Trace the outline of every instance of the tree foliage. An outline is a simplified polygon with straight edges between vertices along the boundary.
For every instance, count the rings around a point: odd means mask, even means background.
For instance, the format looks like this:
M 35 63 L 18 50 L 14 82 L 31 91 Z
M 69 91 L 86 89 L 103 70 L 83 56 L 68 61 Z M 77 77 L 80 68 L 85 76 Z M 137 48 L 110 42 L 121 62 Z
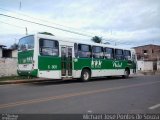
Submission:
M 14 50 L 18 49 L 18 45 L 19 44 L 15 43 L 14 44 L 10 46 L 10 49 Z
M 38 32 L 41 34 L 50 35 L 55 36 L 51 33 L 47 32 Z
M 102 43 L 102 38 L 97 36 L 94 36 L 91 40 L 96 43 Z

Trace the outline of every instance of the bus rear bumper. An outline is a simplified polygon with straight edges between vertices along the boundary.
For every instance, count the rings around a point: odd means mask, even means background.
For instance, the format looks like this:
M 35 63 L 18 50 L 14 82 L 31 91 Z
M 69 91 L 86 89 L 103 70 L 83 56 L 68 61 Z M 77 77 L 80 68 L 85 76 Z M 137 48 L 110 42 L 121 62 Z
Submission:
M 37 69 L 33 69 L 35 70 L 27 71 L 17 70 L 18 75 L 21 76 L 30 76 L 37 77 L 38 71 Z

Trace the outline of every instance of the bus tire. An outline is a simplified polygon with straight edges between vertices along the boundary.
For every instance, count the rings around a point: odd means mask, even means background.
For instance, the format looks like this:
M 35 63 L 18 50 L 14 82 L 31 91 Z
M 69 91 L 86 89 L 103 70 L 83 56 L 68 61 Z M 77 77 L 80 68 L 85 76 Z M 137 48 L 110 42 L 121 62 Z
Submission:
M 128 78 L 130 73 L 129 69 L 127 67 L 124 72 L 124 75 L 121 77 L 125 78 Z
M 106 76 L 107 79 L 111 79 L 111 76 Z
M 85 82 L 89 81 L 91 77 L 91 73 L 89 69 L 83 69 L 81 75 L 81 81 Z

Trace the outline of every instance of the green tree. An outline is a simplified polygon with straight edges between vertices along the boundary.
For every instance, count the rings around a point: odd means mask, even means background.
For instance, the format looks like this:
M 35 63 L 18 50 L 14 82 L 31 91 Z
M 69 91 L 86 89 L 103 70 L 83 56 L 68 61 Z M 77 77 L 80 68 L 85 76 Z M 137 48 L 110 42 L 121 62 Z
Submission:
M 11 49 L 15 50 L 18 49 L 18 45 L 19 44 L 15 43 L 14 44 L 10 46 L 10 50 Z
M 47 32 L 38 32 L 41 34 L 50 35 L 55 36 L 51 33 Z
M 94 36 L 91 40 L 96 43 L 102 43 L 102 37 Z

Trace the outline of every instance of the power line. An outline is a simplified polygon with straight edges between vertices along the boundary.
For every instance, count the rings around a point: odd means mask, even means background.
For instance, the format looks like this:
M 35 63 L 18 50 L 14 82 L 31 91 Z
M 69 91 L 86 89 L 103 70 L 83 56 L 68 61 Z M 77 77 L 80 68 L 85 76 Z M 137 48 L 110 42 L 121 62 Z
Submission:
M 148 43 L 148 44 L 153 42 L 151 41 L 143 41 L 143 43 L 140 41 L 129 41 L 131 42 L 127 41 L 129 42 L 125 41 L 127 42 L 118 42 L 118 45 L 123 45 L 121 44 L 126 45 L 135 45 L 144 44 Z M 140 42 L 141 42 L 141 43 L 140 44 Z
M 81 32 L 78 32 L 72 31 L 75 30 L 77 31 L 79 29 L 77 29 L 70 27 L 59 24 L 46 20 L 42 19 L 27 15 L 22 13 L 16 12 L 14 10 L 14 12 L 10 10 L 7 10 L 3 8 L 0 8 L 0 10 L 6 11 L 12 13 L 19 15 L 20 15 L 30 18 L 35 19 L 40 21 L 49 23 L 54 24 L 59 26 L 68 28 L 72 29 L 72 30 L 68 30 L 56 27 L 51 26 L 44 24 L 43 25 L 43 26 L 48 27 L 48 26 L 54 28 L 55 29 L 59 28 L 57 29 L 60 30 L 67 32 L 70 32 L 76 34 L 78 33 L 78 35 L 81 35 L 89 37 L 93 37 L 93 36 L 81 33 L 79 33 L 84 31 L 79 30 Z M 111 40 L 107 38 L 103 37 L 105 36 L 100 36 L 102 37 L 102 40 L 110 42 L 117 43 L 117 42 L 121 44 L 122 43 L 114 40 Z M 42 26 L 42 23 L 37 22 L 34 22 L 34 24 L 36 24 L 38 23 L 39 26 L 41 24 Z M 32 22 L 33 23 L 33 21 L 30 21 L 23 19 L 23 22 L 25 20 L 27 22 Z M 95 37 L 95 34 L 91 33 L 88 34 L 93 34 Z M 22 18 L 17 18 L 20 19 Z M 111 33 L 112 35 L 112 30 Z
M 18 20 L 27 22 L 39 25 L 46 27 L 47 27 L 59 30 L 66 32 L 67 32 L 79 35 L 89 37 L 94 37 L 89 35 L 88 35 L 77 32 L 72 31 L 63 29 L 60 28 L 47 25 L 41 23 L 35 22 L 28 20 L 16 17 L 4 14 L 0 14 L 2 16 L 4 16 L 10 18 L 17 19 Z
M 80 30 L 72 27 L 71 27 L 59 24 L 46 20 L 38 18 L 31 16 L 21 13 L 15 11 L 7 10 L 3 8 L 0 8 L 0 10 L 6 11 L 12 13 L 19 15 L 20 15 L 30 18 L 35 19 L 40 21 L 49 23 L 53 24 L 63 27 L 65 27 L 73 30 L 71 31 L 72 30 L 66 30 L 69 31 L 80 34 L 82 34 L 86 36 L 86 35 L 87 34 L 85 34 L 77 32 L 72 31 L 75 30 L 77 31 L 77 30 L 81 32 L 83 32 L 85 31 Z M 103 36 L 100 36 L 103 38 L 101 39 L 109 42 L 116 42 L 113 40 L 109 40 Z M 96 35 L 92 33 L 91 33 L 86 32 L 85 33 L 91 34 L 90 35 L 87 35 L 87 38 L 88 37 L 92 37 L 95 36 Z M 91 35 L 92 34 L 93 36 L 91 36 Z M 61 27 L 60 29 L 62 29 Z
M 17 28 L 25 29 L 26 34 L 27 36 L 28 32 L 27 27 L 24 27 L 18 26 L 14 24 L 9 23 L 1 21 L 0 22 L 1 23 L 5 24 L 16 27 Z
M 84 31 L 71 27 L 59 24 L 50 21 L 52 21 L 44 20 L 44 19 L 36 18 L 37 17 L 30 16 L 22 13 L 16 12 L 15 11 L 14 12 L 10 10 L 6 10 L 6 9 L 0 8 L 0 10 L 6 11 L 12 13 L 19 15 L 25 16 L 25 17 L 32 18 L 32 19 L 35 19 L 43 22 L 42 22 L 51 23 L 51 24 L 54 24 L 62 27 L 68 28 L 73 30 L 80 31 L 80 32 L 84 32 Z M 95 36 L 95 34 L 86 32 L 91 35 L 91 34 Z M 69 32 L 70 30 L 68 30 Z M 85 32 L 85 33 L 87 33 Z M 79 32 L 78 32 L 79 33 Z M 81 33 L 80 33 L 81 34 Z M 86 34 L 85 34 L 86 35 Z M 92 36 L 93 37 L 93 36 Z
M 18 28 L 25 29 L 25 27 L 14 25 L 16 24 L 12 24 L 7 22 L 0 21 L 0 23 L 1 23 L 13 26 Z
M 10 10 L 5 10 L 7 9 L 0 8 L 0 10 L 1 10 L 13 13 L 15 14 L 24 16 L 30 18 L 36 19 L 41 21 L 45 22 L 49 23 L 47 22 L 57 25 L 64 27 L 75 29 L 76 28 L 74 28 L 67 26 L 66 26 L 52 22 L 51 22 L 47 20 L 42 19 L 31 16 L 21 13 L 17 12 L 14 11 L 14 12 Z
M 40 21 L 49 23 L 53 24 L 63 27 L 65 27 L 73 30 L 67 30 L 65 28 L 65 31 L 71 31 L 73 33 L 74 32 L 75 33 L 82 34 L 84 36 L 85 35 L 86 36 L 87 35 L 87 37 L 91 37 L 96 36 L 96 35 L 92 33 L 84 32 L 87 33 L 89 34 L 83 34 L 84 31 L 71 27 L 66 26 L 59 24 L 46 20 L 34 17 L 21 13 L 17 12 L 14 11 L 14 12 L 10 10 L 7 10 L 3 8 L 0 8 L 0 10 L 6 11 L 12 13 L 19 15 L 21 15 L 29 18 L 36 19 Z M 103 36 L 100 37 L 102 37 L 102 41 L 103 39 L 106 43 L 107 40 L 107 42 L 111 42 L 115 43 L 117 41 L 111 40 Z M 74 30 L 76 30 L 77 31 L 77 30 L 81 32 L 75 32 Z M 60 28 L 58 29 L 63 29 L 61 28 Z M 93 36 L 90 35 L 92 34 Z

